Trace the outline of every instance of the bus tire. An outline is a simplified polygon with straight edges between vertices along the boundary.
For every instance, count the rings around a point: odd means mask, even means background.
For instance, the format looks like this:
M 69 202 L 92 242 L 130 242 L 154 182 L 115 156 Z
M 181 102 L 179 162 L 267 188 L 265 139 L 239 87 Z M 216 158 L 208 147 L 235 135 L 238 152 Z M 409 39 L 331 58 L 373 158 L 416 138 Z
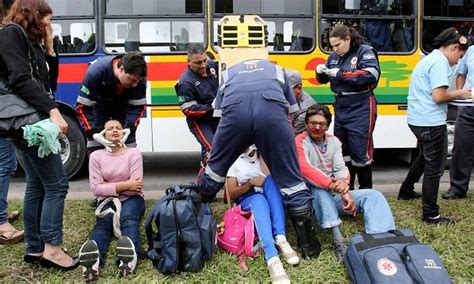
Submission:
M 76 176 L 83 166 L 87 156 L 86 141 L 80 126 L 76 120 L 68 115 L 63 113 L 63 117 L 68 125 L 68 129 L 66 133 L 64 138 L 60 138 L 61 149 L 60 153 L 66 175 L 67 175 L 70 180 Z

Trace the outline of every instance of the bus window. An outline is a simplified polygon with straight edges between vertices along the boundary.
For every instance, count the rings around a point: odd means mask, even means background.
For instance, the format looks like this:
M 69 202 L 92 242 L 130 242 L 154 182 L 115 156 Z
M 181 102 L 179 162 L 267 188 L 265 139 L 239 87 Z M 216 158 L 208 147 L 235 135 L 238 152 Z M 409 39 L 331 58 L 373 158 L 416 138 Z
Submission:
M 204 23 L 200 21 L 186 21 L 183 19 L 171 19 L 167 18 L 159 21 L 145 20 L 106 20 L 104 24 L 105 32 L 105 43 L 107 52 L 115 52 L 122 53 L 134 50 L 139 50 L 145 53 L 168 52 L 180 51 L 184 52 L 190 42 L 195 42 L 204 43 Z
M 414 0 L 344 0 L 340 1 L 326 0 L 322 0 L 322 13 L 320 17 L 320 47 L 323 51 L 330 52 L 332 48 L 329 43 L 329 36 L 332 28 L 335 24 L 342 23 L 353 27 L 379 52 L 385 53 L 412 52 L 415 48 L 415 40 L 414 42 L 415 29 Z M 379 19 L 383 15 L 383 20 Z
M 314 44 L 315 24 L 312 1 L 308 0 L 296 0 L 292 1 L 276 0 L 233 0 L 231 1 L 213 1 L 213 10 L 214 14 L 213 25 L 213 44 L 217 47 L 217 25 L 221 17 L 225 15 L 232 14 L 238 15 L 243 14 L 254 14 L 258 15 L 266 22 L 268 33 L 268 52 L 307 52 L 313 49 Z
M 205 43 L 205 17 L 203 11 L 203 1 L 189 0 L 184 1 L 166 0 L 108 0 L 106 3 L 106 13 L 104 22 L 105 36 L 105 50 L 110 53 L 116 52 L 121 53 L 134 50 L 139 50 L 145 53 L 185 52 L 188 45 L 191 42 Z
M 73 0 L 48 0 L 47 2 L 51 7 L 53 11 L 53 15 L 56 16 L 66 17 L 69 16 L 93 16 L 94 12 L 93 5 L 94 0 L 79 0 L 81 1 Z
M 203 14 L 203 2 L 194 0 L 177 1 L 175 0 L 107 0 L 106 5 L 106 14 L 109 15 L 178 15 L 199 14 Z
M 422 24 L 422 35 L 421 39 L 422 45 L 422 49 L 426 54 L 432 51 L 431 43 L 438 34 L 446 28 L 453 27 L 457 28 L 458 32 L 470 38 L 472 43 L 474 39 L 474 22 L 472 19 L 474 16 L 474 3 L 469 0 L 432 0 L 428 1 L 424 1 L 423 5 Z
M 90 0 L 76 1 L 78 0 L 49 0 L 48 3 L 50 4 L 53 11 L 53 18 L 52 22 L 55 48 L 57 49 L 58 53 L 63 55 L 68 54 L 75 54 L 80 53 L 89 54 L 95 50 L 96 46 L 95 32 L 94 1 Z

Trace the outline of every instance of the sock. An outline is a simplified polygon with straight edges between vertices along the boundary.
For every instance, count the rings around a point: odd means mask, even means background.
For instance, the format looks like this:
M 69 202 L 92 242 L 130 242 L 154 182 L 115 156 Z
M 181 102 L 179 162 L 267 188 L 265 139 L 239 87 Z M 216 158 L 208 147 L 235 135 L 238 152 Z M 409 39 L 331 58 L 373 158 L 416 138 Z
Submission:
M 274 256 L 267 260 L 267 265 L 269 266 L 273 263 L 279 260 L 279 257 L 278 256 Z
M 336 226 L 331 228 L 331 231 L 333 238 L 334 243 L 343 243 L 344 241 L 342 234 L 339 228 L 339 226 Z
M 275 243 L 278 245 L 280 245 L 286 242 L 287 242 L 286 236 L 284 235 L 276 235 L 275 238 Z

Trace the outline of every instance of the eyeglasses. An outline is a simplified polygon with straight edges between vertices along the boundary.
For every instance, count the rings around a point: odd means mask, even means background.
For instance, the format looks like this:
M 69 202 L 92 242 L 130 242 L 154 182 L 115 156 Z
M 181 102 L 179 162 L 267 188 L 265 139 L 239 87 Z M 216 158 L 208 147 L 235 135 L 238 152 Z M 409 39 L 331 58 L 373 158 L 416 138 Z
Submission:
M 325 122 L 309 121 L 311 122 L 308 122 L 309 125 L 313 127 L 319 126 L 320 128 L 328 126 L 327 125 L 327 123 Z

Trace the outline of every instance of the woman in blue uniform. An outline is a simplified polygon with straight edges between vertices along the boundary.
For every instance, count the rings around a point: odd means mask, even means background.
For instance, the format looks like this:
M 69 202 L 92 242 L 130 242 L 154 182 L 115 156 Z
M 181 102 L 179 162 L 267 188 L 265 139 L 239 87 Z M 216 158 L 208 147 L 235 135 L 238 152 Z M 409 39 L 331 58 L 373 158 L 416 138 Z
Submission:
M 341 25 L 335 25 L 330 34 L 330 43 L 333 49 L 326 63 L 318 65 L 316 69 L 316 79 L 323 84 L 330 82 L 331 88 L 336 97 L 334 106 L 335 116 L 334 133 L 342 143 L 344 160 L 350 171 L 350 189 L 354 188 L 355 175 L 357 174 L 360 188 L 372 188 L 372 171 L 371 166 L 373 155 L 373 131 L 375 126 L 377 106 L 373 91 L 377 85 L 380 75 L 380 68 L 376 52 L 369 46 L 363 43 L 363 38 L 354 28 Z

